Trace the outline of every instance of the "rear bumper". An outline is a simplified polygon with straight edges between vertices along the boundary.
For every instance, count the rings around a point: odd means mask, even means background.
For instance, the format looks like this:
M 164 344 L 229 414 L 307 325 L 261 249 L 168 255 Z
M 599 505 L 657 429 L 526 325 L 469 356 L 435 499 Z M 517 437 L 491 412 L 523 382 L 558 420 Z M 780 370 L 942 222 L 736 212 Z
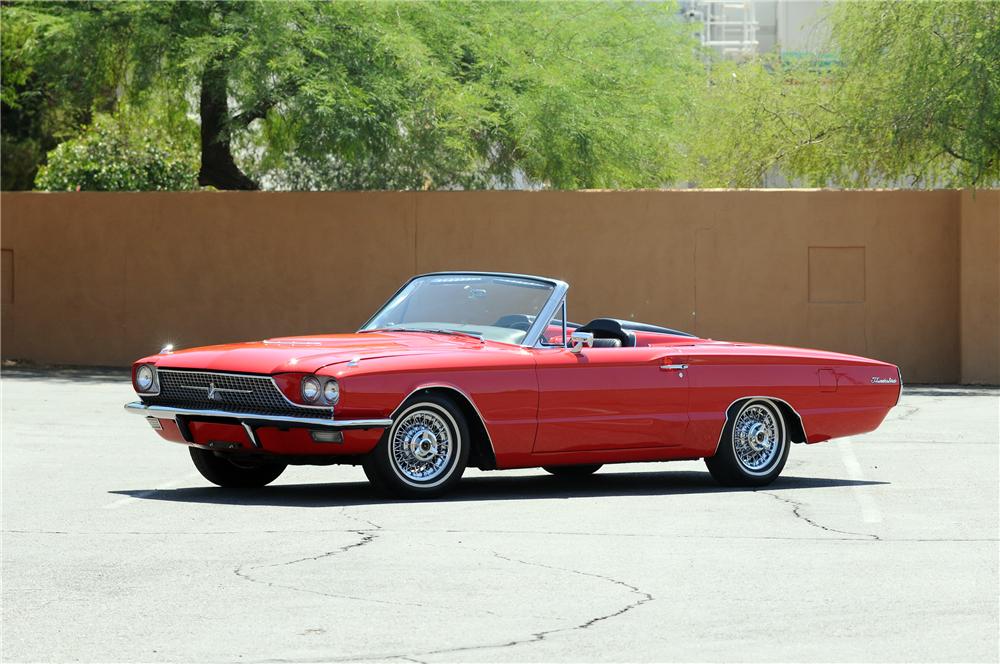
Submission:
M 244 413 L 231 411 L 208 409 L 193 409 L 181 407 L 150 405 L 139 402 L 129 402 L 124 407 L 127 412 L 154 418 L 176 420 L 178 416 L 193 418 L 224 418 L 237 420 L 242 424 L 279 427 L 300 426 L 312 428 L 328 428 L 333 430 L 354 429 L 377 429 L 390 427 L 392 423 L 391 419 L 338 420 L 325 418 L 312 418 L 253 413 Z

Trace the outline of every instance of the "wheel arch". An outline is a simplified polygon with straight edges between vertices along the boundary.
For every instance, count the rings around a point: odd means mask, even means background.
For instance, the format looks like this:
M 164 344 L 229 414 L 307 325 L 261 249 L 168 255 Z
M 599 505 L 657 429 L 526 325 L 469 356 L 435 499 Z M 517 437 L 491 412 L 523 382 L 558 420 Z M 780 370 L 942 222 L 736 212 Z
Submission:
M 722 438 L 729 424 L 746 402 L 758 400 L 769 402 L 781 413 L 788 432 L 789 440 L 793 443 L 806 443 L 808 439 L 801 416 L 787 401 L 776 397 L 764 395 L 752 395 L 741 397 L 733 401 L 726 410 L 726 418 L 719 433 L 715 450 L 712 455 L 716 454 L 722 442 Z
M 406 403 L 415 396 L 427 394 L 436 394 L 450 398 L 460 410 L 465 419 L 469 429 L 470 439 L 470 445 L 468 465 L 487 470 L 496 468 L 496 458 L 492 440 L 481 414 L 469 395 L 460 389 L 452 385 L 438 384 L 429 384 L 418 387 L 405 396 L 390 415 L 394 419 Z

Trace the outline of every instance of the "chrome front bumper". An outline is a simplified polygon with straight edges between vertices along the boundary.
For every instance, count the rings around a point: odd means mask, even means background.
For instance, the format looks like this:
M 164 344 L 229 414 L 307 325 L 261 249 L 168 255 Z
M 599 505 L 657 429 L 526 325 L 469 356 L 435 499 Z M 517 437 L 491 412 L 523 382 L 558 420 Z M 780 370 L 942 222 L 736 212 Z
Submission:
M 248 413 L 209 409 L 195 409 L 171 406 L 150 405 L 137 401 L 125 404 L 124 408 L 128 412 L 148 417 L 175 420 L 179 417 L 190 418 L 222 418 L 233 419 L 246 426 L 276 426 L 280 427 L 297 426 L 330 428 L 334 430 L 347 429 L 363 429 L 386 428 L 392 425 L 392 419 L 373 419 L 339 420 L 328 418 L 319 418 L 277 415 L 258 413 Z

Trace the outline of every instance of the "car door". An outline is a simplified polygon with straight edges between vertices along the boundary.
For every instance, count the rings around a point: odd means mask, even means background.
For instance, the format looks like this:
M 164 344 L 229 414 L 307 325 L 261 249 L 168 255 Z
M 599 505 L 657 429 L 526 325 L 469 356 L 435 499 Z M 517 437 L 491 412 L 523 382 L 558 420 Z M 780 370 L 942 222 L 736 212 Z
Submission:
M 534 349 L 538 387 L 538 424 L 533 451 L 537 453 L 654 448 L 683 444 L 688 422 L 688 378 L 682 355 L 671 354 L 668 347 L 640 347 L 584 348 L 579 354 L 562 347 Z

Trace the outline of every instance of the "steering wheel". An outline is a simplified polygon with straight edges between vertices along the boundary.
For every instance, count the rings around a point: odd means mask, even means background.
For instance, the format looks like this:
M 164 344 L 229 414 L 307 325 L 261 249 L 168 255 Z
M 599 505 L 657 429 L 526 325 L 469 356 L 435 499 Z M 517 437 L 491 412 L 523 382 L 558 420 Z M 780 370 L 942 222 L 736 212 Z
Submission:
M 510 314 L 500 317 L 494 324 L 495 327 L 503 327 L 517 330 L 527 332 L 530 328 L 534 318 L 524 314 Z

